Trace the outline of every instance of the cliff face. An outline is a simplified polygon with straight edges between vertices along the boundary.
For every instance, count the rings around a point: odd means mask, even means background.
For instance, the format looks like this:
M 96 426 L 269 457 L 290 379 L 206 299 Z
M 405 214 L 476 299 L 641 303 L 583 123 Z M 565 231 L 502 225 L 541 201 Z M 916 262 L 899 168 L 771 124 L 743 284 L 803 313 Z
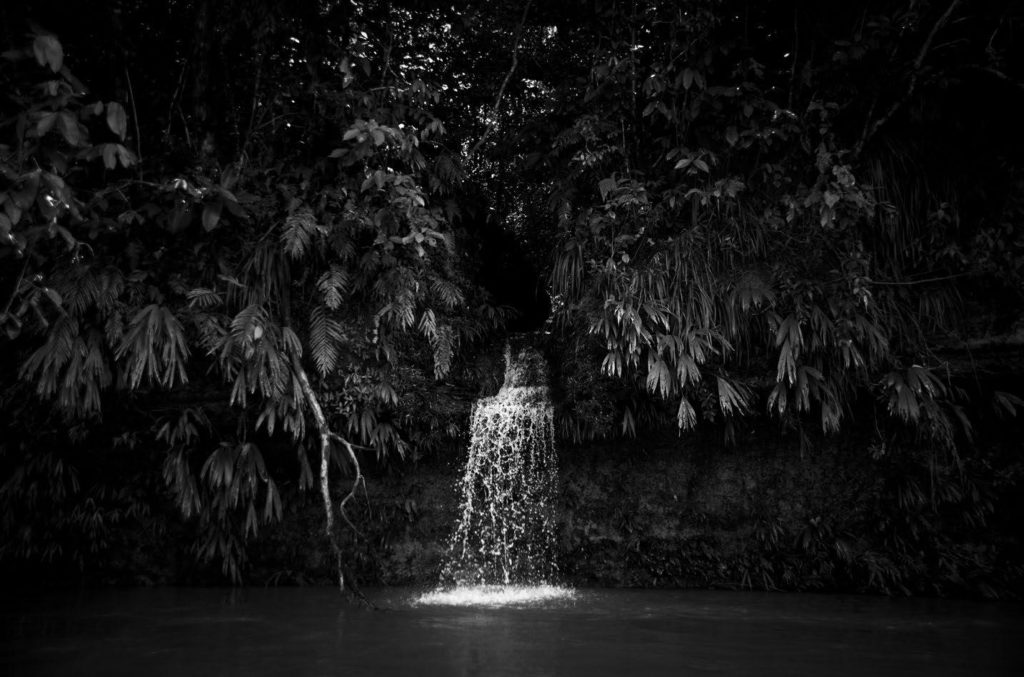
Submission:
M 673 430 L 631 442 L 558 447 L 560 478 L 554 498 L 556 555 L 565 583 L 581 586 L 706 587 L 991 596 L 1024 595 L 1024 551 L 1019 524 L 1024 520 L 1024 456 L 1021 452 L 1022 424 L 978 426 L 974 448 L 955 455 L 923 447 L 896 451 L 876 443 L 874 429 L 821 439 L 780 434 L 773 425 L 746 431 L 735 447 L 725 447 L 715 432 L 677 436 Z M 362 533 L 356 538 L 348 531 L 343 547 L 354 573 L 363 585 L 437 585 L 458 514 L 457 482 L 466 461 L 466 448 L 454 448 L 417 462 L 397 463 L 371 473 L 351 517 Z M 195 522 L 182 522 L 174 505 L 154 500 L 152 511 L 142 518 L 111 526 L 112 555 L 94 557 L 81 568 L 54 571 L 5 564 L 4 579 L 17 584 L 25 582 L 164 584 L 224 583 L 217 560 L 201 566 L 194 562 Z M 262 530 L 249 541 L 247 584 L 330 584 L 332 573 L 330 550 L 323 538 L 322 509 L 317 494 L 283 485 L 283 521 Z
M 930 456 L 897 457 L 854 436 L 805 443 L 770 432 L 754 433 L 738 448 L 725 448 L 716 440 L 668 433 L 635 443 L 560 450 L 560 488 L 557 499 L 557 548 L 564 579 L 574 585 L 661 587 L 715 587 L 769 589 L 812 589 L 886 593 L 994 595 L 1018 594 L 1024 556 L 1017 529 L 1024 505 L 1018 497 L 1024 471 L 1017 447 L 993 445 L 979 459 L 960 459 L 960 470 L 950 470 Z M 378 478 L 368 483 L 369 512 L 356 516 L 367 528 L 363 538 L 350 542 L 366 584 L 436 585 L 447 539 L 456 523 L 456 484 L 462 453 L 445 461 L 418 467 L 413 473 Z M 273 557 L 255 561 L 256 569 L 269 571 Z M 272 556 L 274 535 L 264 544 Z M 315 579 L 316 566 L 307 571 Z

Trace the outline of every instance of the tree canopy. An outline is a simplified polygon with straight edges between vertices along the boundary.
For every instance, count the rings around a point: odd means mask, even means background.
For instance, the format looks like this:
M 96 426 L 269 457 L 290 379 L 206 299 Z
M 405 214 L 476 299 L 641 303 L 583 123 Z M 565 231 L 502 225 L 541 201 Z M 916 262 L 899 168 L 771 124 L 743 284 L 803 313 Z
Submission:
M 131 492 L 157 469 L 182 515 L 198 519 L 196 552 L 241 580 L 247 538 L 282 515 L 279 483 L 288 478 L 321 491 L 331 543 L 367 463 L 384 464 L 457 446 L 464 437 L 470 398 L 494 389 L 503 342 L 509 332 L 532 331 L 554 365 L 559 435 L 568 442 L 633 435 L 671 421 L 683 431 L 711 425 L 735 441 L 750 418 L 767 417 L 794 431 L 875 427 L 878 450 L 919 443 L 949 454 L 969 443 L 981 408 L 1011 416 L 1022 403 L 1004 373 L 981 381 L 972 355 L 1021 341 L 1024 93 L 1021 56 L 1011 49 L 1024 17 L 1016 3 L 912 0 L 833 4 L 772 0 L 580 0 L 558 3 L 397 0 L 296 3 L 197 0 L 80 2 L 31 1 L 0 7 L 6 49 L 0 67 L 0 319 L 4 332 L 3 555 L 82 560 L 109 538 L 107 524 L 141 509 Z M 104 466 L 129 454 L 133 483 L 106 483 Z M 999 367 L 1020 374 L 1019 358 Z M 349 477 L 339 491 L 331 472 Z

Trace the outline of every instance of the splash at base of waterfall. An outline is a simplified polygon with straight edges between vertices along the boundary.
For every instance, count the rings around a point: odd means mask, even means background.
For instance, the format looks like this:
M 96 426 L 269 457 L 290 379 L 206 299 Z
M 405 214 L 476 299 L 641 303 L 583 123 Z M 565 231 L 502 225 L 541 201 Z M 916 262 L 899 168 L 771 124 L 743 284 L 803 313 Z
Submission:
M 506 351 L 505 383 L 494 397 L 482 398 L 475 404 L 471 419 L 471 440 L 466 470 L 458 486 L 462 494 L 459 522 L 449 543 L 448 556 L 441 577 L 442 587 L 459 590 L 476 586 L 498 586 L 514 597 L 523 586 L 546 590 L 556 577 L 553 501 L 557 484 L 557 467 L 554 445 L 553 409 L 547 384 L 546 363 L 536 350 L 526 347 L 515 352 Z
M 446 606 L 478 606 L 493 607 L 516 606 L 532 606 L 554 602 L 568 602 L 576 599 L 576 590 L 569 588 L 550 585 L 522 586 L 477 585 L 447 589 L 441 589 L 424 593 L 414 600 L 415 604 Z

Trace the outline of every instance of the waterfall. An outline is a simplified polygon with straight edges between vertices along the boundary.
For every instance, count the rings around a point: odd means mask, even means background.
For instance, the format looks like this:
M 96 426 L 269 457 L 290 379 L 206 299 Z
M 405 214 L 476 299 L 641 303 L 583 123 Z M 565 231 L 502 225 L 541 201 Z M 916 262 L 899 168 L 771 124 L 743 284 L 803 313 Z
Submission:
M 469 455 L 465 471 L 458 485 L 461 495 L 459 522 L 449 542 L 448 557 L 442 573 L 442 584 L 447 586 L 492 585 L 530 585 L 550 583 L 556 575 L 553 503 L 557 485 L 557 461 L 554 449 L 553 409 L 548 386 L 546 363 L 536 350 L 527 346 L 513 352 L 507 345 L 504 384 L 495 396 L 482 398 L 475 403 L 471 418 Z

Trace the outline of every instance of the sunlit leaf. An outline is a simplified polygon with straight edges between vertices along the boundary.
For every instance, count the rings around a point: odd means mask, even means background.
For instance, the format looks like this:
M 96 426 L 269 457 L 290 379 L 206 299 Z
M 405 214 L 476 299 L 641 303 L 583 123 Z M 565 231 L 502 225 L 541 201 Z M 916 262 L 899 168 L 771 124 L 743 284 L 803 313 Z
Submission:
M 51 35 L 37 35 L 33 43 L 33 52 L 37 62 L 41 66 L 46 65 L 55 73 L 59 72 L 63 66 L 64 52 L 61 44 L 55 36 Z
M 127 132 L 127 116 L 122 104 L 115 102 L 110 102 L 105 105 L 107 110 L 106 119 L 107 125 L 111 131 L 118 135 L 121 140 L 125 139 Z

